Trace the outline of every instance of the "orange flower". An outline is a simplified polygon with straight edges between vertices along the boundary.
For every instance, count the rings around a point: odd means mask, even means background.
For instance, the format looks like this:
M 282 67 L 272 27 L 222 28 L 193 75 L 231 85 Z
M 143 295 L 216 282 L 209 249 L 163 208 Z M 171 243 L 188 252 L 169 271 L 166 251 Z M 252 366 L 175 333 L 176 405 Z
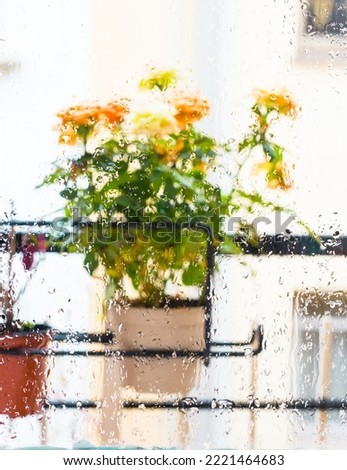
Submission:
M 260 89 L 255 92 L 256 100 L 255 105 L 258 107 L 264 107 L 267 112 L 276 111 L 280 114 L 294 118 L 295 118 L 300 110 L 299 106 L 291 99 L 286 89 L 279 93 L 269 91 Z
M 156 143 L 155 142 L 154 148 L 157 154 L 161 156 L 166 163 L 175 163 L 178 157 L 179 152 L 183 149 L 184 145 L 184 142 L 180 139 L 178 139 L 175 143 L 168 141 L 166 141 L 162 140 Z
M 78 137 L 77 131 L 71 126 L 61 126 L 60 129 L 59 142 L 60 144 L 75 145 L 77 140 L 77 135 Z
M 68 109 L 57 114 L 61 121 L 59 128 L 60 133 L 59 142 L 71 145 L 76 144 L 77 139 L 83 135 L 88 136 L 94 131 L 97 126 L 113 126 L 122 122 L 126 113 L 128 112 L 127 106 L 121 102 L 111 102 L 105 108 L 98 105 L 92 106 L 77 106 L 68 108 Z
M 262 171 L 266 171 L 266 179 L 268 188 L 272 189 L 276 189 L 287 190 L 292 188 L 292 182 L 289 176 L 288 171 L 286 167 L 282 161 L 273 162 L 269 161 L 265 161 L 256 165 L 255 165 L 254 169 L 257 174 Z
M 58 117 L 61 118 L 61 126 L 71 126 L 75 127 L 84 126 L 90 126 L 94 124 L 98 119 L 100 111 L 100 106 L 74 106 L 76 107 L 71 107 L 64 111 L 57 114 Z
M 175 98 L 174 105 L 177 111 L 177 112 L 174 116 L 178 124 L 181 129 L 186 129 L 188 125 L 192 124 L 206 116 L 209 112 L 209 105 L 207 101 L 203 99 L 198 96 L 190 96 L 180 95 Z
M 86 135 L 90 134 L 98 120 L 100 110 L 100 106 L 76 106 L 69 108 L 65 111 L 60 112 L 56 115 L 62 120 L 57 130 L 60 130 L 59 143 L 70 145 L 76 145 L 77 139 L 81 139 L 81 135 L 78 130 L 83 127 L 85 130 L 84 134 Z
M 113 125 L 114 124 L 120 124 L 124 120 L 125 116 L 129 111 L 128 107 L 124 103 L 118 102 L 111 102 L 105 107 L 100 109 L 98 117 L 99 120 L 103 121 L 107 124 Z

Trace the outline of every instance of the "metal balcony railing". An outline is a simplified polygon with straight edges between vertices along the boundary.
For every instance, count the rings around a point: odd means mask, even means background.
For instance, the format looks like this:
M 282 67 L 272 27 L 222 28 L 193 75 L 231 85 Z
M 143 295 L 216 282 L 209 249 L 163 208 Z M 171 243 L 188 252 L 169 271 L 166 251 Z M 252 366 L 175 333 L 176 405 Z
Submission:
M 209 226 L 202 224 L 181 224 L 178 229 L 194 228 L 207 234 L 207 272 L 205 290 L 206 294 L 205 309 L 205 323 L 204 327 L 205 345 L 204 349 L 200 351 L 151 349 L 133 350 L 116 350 L 112 345 L 115 333 L 107 332 L 100 334 L 73 332 L 53 332 L 53 339 L 59 342 L 71 341 L 75 343 L 102 344 L 106 346 L 101 350 L 91 350 L 81 349 L 72 351 L 67 348 L 63 350 L 30 350 L 2 351 L 1 354 L 28 355 L 48 355 L 56 357 L 62 356 L 79 357 L 111 357 L 115 355 L 123 357 L 194 357 L 202 359 L 207 368 L 211 358 L 254 357 L 262 352 L 264 333 L 261 325 L 257 326 L 252 333 L 250 341 L 242 342 L 211 342 L 212 304 L 213 300 L 212 283 L 215 266 L 215 250 L 213 242 L 213 235 Z M 303 398 L 288 401 L 272 402 L 262 402 L 253 399 L 245 402 L 228 399 L 210 400 L 188 397 L 170 401 L 150 402 L 124 401 L 123 408 L 137 408 L 144 405 L 148 409 L 186 409 L 195 408 L 209 410 L 259 409 L 332 410 L 347 410 L 347 398 L 332 400 L 315 400 Z M 260 238 L 258 246 L 251 245 L 244 239 L 236 239 L 242 245 L 244 253 L 255 256 L 272 254 L 282 256 L 300 255 L 305 256 L 347 256 L 347 237 L 325 236 L 321 237 L 320 243 L 308 236 L 280 235 L 268 235 Z M 45 233 L 48 238 L 51 221 L 27 221 L 13 220 L 0 222 L 0 245 L 4 251 L 7 245 L 7 230 L 11 227 L 16 227 L 16 241 L 17 251 L 21 250 L 21 237 L 35 227 L 35 232 Z M 76 402 L 47 402 L 47 407 L 53 406 L 57 408 L 97 408 L 97 402 L 80 400 Z M 62 251 L 62 244 L 53 242 L 48 248 L 48 252 Z M 115 224 L 122 228 L 129 227 L 129 223 Z

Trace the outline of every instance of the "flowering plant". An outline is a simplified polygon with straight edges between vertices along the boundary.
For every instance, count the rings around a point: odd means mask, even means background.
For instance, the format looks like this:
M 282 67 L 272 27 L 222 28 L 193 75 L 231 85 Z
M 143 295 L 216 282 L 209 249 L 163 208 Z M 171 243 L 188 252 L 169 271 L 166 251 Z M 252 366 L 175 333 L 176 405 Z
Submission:
M 256 172 L 265 171 L 268 187 L 288 190 L 291 184 L 288 171 L 283 161 L 283 148 L 272 141 L 269 129 L 273 120 L 282 115 L 292 117 L 296 114 L 297 108 L 288 95 L 258 92 L 253 109 L 254 123 L 236 151 L 239 171 L 230 178 L 231 190 L 225 193 L 209 176 L 221 166 L 221 155 L 227 153 L 230 160 L 230 143 L 220 144 L 213 137 L 202 132 L 195 125 L 209 113 L 209 103 L 195 93 L 189 94 L 179 88 L 175 71 L 156 72 L 140 82 L 140 86 L 156 105 L 156 111 L 137 112 L 134 103 L 129 100 L 119 100 L 106 105 L 76 106 L 59 113 L 59 141 L 66 146 L 73 146 L 74 150 L 72 157 L 65 156 L 56 162 L 56 169 L 45 179 L 44 184 L 60 184 L 60 195 L 65 199 L 65 215 L 70 218 L 77 214 L 81 221 L 93 221 L 94 225 L 80 224 L 77 236 L 70 243 L 70 249 L 85 253 L 84 263 L 90 273 L 95 273 L 101 265 L 111 293 L 122 287 L 125 278 L 130 279 L 142 302 L 159 305 L 165 301 L 169 284 L 201 285 L 205 274 L 206 237 L 187 230 L 180 230 L 180 235 L 166 229 L 153 232 L 149 227 L 163 222 L 177 225 L 205 223 L 212 229 L 215 246 L 237 252 L 241 250 L 239 244 L 224 236 L 223 219 L 245 209 L 249 213 L 261 205 L 277 211 L 279 206 L 266 200 L 257 192 L 246 192 L 240 181 L 240 171 L 255 148 L 261 148 L 264 161 L 256 166 Z M 130 244 L 128 236 L 120 235 L 119 227 L 113 223 L 118 221 L 132 223 Z

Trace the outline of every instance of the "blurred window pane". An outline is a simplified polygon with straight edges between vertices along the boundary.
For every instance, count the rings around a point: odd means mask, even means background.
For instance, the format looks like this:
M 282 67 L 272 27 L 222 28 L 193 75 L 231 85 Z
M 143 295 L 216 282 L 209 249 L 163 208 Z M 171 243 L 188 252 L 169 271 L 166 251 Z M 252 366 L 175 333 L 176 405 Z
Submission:
M 309 399 L 344 399 L 347 393 L 347 305 L 345 301 L 345 295 L 340 293 L 322 293 L 305 295 L 299 300 L 298 315 L 298 345 L 297 368 L 297 394 L 300 398 Z
M 309 33 L 316 32 L 322 33 L 323 32 L 333 35 L 342 35 L 346 33 L 347 29 L 347 4 L 346 0 L 309 0 L 309 9 L 307 17 L 306 31 Z

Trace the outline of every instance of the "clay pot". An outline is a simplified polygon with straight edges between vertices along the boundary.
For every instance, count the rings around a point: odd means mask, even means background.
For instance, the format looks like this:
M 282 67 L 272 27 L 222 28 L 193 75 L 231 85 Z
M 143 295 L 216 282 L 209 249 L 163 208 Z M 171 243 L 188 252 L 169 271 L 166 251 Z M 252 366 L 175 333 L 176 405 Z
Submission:
M 39 355 L 30 356 L 23 354 L 19 354 L 21 349 L 29 350 L 40 349 L 38 350 L 46 349 L 51 338 L 49 331 L 38 331 L 7 333 L 0 335 L 0 414 L 4 414 L 12 418 L 23 417 L 41 412 L 44 406 L 46 387 L 46 357 Z
M 120 306 L 116 305 L 109 311 L 109 327 L 115 334 L 115 348 L 121 350 L 132 350 L 141 351 L 150 349 L 160 351 L 164 350 L 181 351 L 202 351 L 204 347 L 204 307 L 188 306 L 176 308 L 148 308 L 141 306 Z M 166 393 L 185 394 L 194 387 L 201 361 L 196 358 L 189 358 L 175 357 L 174 353 L 166 357 L 125 357 L 120 364 L 122 369 L 120 374 L 122 381 L 121 385 L 134 388 L 137 392 L 146 393 Z

